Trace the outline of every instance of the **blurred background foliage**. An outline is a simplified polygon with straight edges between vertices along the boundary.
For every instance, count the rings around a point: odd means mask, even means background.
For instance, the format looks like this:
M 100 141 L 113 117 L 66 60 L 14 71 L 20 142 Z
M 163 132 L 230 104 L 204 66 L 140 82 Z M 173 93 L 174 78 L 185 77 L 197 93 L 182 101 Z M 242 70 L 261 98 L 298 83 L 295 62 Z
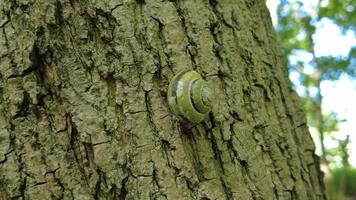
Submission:
M 350 132 L 342 138 L 338 136 L 339 123 L 346 119 L 340 119 L 336 113 L 323 111 L 323 100 L 321 83 L 326 80 L 338 80 L 342 75 L 346 75 L 354 79 L 356 78 L 356 47 L 352 46 L 346 55 L 328 55 L 318 54 L 315 49 L 316 31 L 325 24 L 331 24 L 338 27 L 340 34 L 356 36 L 356 0 L 279 0 L 277 10 L 278 21 L 276 28 L 284 57 L 286 63 L 289 67 L 289 73 L 297 77 L 297 80 L 292 81 L 295 87 L 303 87 L 302 92 L 298 92 L 304 101 L 309 127 L 313 128 L 317 131 L 318 138 L 315 142 L 320 148 L 320 155 L 322 167 L 325 174 L 325 184 L 329 199 L 356 199 L 356 169 L 351 166 L 349 162 L 350 153 L 349 149 L 350 145 Z M 336 148 L 328 148 L 325 144 L 325 137 L 329 137 L 339 144 Z M 329 42 L 333 42 L 332 35 Z

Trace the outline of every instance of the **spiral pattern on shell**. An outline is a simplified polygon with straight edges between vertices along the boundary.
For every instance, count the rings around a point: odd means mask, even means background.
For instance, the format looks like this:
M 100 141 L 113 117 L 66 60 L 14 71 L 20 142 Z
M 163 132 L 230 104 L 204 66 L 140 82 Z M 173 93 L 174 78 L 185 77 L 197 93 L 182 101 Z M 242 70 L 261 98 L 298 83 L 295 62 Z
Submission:
M 202 78 L 200 74 L 195 71 L 182 71 L 173 77 L 169 84 L 167 96 L 169 106 L 172 112 L 177 116 L 187 121 L 194 123 L 198 123 L 205 119 L 212 108 L 214 99 L 212 90 L 208 83 Z

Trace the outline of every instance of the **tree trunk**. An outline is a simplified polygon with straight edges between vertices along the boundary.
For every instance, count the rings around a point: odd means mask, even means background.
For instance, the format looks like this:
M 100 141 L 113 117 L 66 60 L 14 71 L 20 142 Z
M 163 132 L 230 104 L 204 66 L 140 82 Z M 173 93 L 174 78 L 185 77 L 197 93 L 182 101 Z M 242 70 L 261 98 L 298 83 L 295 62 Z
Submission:
M 206 199 L 325 199 L 318 158 L 314 153 L 315 148 L 307 127 L 302 104 L 287 78 L 287 69 L 283 64 L 268 11 L 263 0 L 185 1 L 123 0 L 41 0 L 1 0 L 0 8 L 0 199 Z M 182 69 L 195 69 L 214 86 L 216 103 L 208 119 L 196 126 L 191 126 L 172 115 L 168 108 L 166 93 L 170 79 Z

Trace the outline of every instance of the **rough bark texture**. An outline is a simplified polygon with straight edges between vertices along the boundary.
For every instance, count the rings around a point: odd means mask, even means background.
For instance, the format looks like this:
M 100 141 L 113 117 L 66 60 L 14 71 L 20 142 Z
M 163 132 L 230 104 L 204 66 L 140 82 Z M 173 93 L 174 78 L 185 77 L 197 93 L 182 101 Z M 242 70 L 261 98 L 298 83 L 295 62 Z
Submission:
M 287 79 L 287 69 L 283 64 L 268 11 L 263 0 L 204 0 L 169 1 L 139 0 L 0 0 L 0 195 L 0 199 L 215 199 L 324 199 L 322 179 L 317 158 L 314 153 L 314 145 L 308 131 L 301 103 Z M 192 128 L 172 115 L 167 106 L 166 92 L 170 78 L 182 69 L 195 69 L 214 85 L 217 100 L 208 120 Z

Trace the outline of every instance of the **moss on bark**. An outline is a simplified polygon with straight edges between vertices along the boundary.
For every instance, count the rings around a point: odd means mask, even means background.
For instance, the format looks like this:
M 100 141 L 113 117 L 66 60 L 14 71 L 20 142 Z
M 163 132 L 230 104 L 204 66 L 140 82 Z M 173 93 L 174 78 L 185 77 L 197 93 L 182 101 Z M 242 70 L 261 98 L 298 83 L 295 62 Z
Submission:
M 268 11 L 262 0 L 184 1 L 172 1 L 68 0 L 16 0 L 0 2 L 0 199 L 325 199 L 317 155 L 313 154 L 315 148 L 307 128 L 302 105 L 287 79 L 287 69 L 283 64 Z M 191 128 L 177 119 L 169 112 L 165 94 L 170 78 L 182 69 L 193 69 L 201 73 L 214 87 L 216 94 L 216 104 L 207 121 Z

